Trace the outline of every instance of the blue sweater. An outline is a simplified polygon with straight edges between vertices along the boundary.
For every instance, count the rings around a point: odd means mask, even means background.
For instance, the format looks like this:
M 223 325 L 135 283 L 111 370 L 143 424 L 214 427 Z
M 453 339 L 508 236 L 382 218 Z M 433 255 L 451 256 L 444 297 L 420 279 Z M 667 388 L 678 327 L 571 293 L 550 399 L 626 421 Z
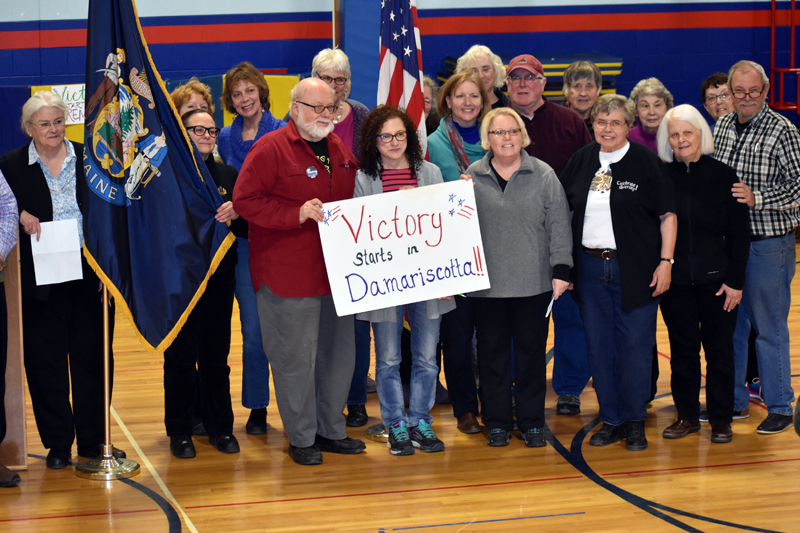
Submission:
M 231 126 L 227 126 L 222 129 L 217 140 L 217 144 L 219 152 L 225 163 L 234 167 L 240 171 L 248 152 L 255 142 L 261 138 L 265 134 L 278 129 L 286 125 L 286 123 L 273 117 L 269 111 L 265 111 L 259 124 L 259 129 L 254 140 L 248 141 L 242 141 L 242 132 L 243 120 L 241 116 L 237 116 L 234 120 Z

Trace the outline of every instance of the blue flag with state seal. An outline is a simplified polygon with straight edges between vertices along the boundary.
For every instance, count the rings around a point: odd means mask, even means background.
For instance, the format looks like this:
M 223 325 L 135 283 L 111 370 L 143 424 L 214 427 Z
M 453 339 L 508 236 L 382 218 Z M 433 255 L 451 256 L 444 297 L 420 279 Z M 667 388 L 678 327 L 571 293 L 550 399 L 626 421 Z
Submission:
M 163 351 L 172 342 L 204 290 L 208 279 L 235 240 L 226 224 L 216 222 L 214 217 L 222 199 L 201 157 L 190 142 L 147 47 L 133 0 L 90 0 L 88 14 L 84 156 L 83 162 L 88 190 L 83 195 L 85 241 L 84 255 L 134 325 L 141 340 L 151 350 Z

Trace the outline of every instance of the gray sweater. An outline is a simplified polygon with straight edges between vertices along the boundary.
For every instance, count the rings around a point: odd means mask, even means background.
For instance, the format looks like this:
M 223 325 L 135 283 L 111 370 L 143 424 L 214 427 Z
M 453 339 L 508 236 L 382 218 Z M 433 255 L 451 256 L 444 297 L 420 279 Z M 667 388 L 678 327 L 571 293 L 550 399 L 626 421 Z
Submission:
M 479 223 L 491 288 L 469 294 L 473 296 L 501 298 L 533 296 L 552 290 L 553 268 L 559 265 L 561 270 L 572 267 L 572 237 L 566 195 L 552 168 L 540 160 L 521 151 L 522 165 L 509 179 L 504 192 L 500 187 L 490 165 L 493 154 L 489 153 L 481 160 L 471 165 L 465 172 L 473 177 Z
M 359 170 L 356 175 L 354 197 L 355 198 L 383 193 L 383 185 L 379 176 L 371 176 Z M 443 183 L 442 174 L 437 166 L 424 160 L 417 175 L 418 187 L 441 183 Z M 427 301 L 426 314 L 427 319 L 435 319 L 456 307 L 455 299 L 445 300 L 434 299 Z M 386 308 L 357 314 L 356 319 L 372 322 L 396 322 L 395 307 Z

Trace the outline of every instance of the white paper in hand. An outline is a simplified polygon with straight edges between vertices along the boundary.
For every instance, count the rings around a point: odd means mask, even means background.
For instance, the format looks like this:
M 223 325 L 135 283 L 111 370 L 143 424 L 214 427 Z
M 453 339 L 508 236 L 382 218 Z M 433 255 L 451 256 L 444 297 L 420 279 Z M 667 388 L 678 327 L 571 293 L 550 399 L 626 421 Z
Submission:
M 31 242 L 36 282 L 39 286 L 65 282 L 82 278 L 80 239 L 78 231 L 77 219 L 59 221 L 45 222 L 40 223 L 41 229 L 40 238 L 37 242 L 35 235 L 31 235 Z

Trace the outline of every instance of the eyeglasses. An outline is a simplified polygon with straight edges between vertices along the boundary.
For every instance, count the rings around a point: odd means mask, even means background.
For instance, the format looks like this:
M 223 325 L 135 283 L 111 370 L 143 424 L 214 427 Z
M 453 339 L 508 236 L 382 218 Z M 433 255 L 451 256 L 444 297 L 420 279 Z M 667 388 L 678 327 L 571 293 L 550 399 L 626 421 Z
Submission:
M 724 92 L 717 95 L 710 95 L 706 97 L 705 102 L 706 104 L 711 105 L 715 104 L 718 100 L 724 102 L 728 101 L 730 97 L 730 93 Z
M 605 120 L 597 120 L 593 123 L 597 126 L 602 129 L 606 128 L 608 126 L 615 130 L 624 128 L 626 125 L 626 123 L 621 121 L 615 120 L 609 122 Z
M 331 104 L 326 106 L 324 105 L 313 105 L 300 101 L 296 101 L 297 103 L 302 104 L 313 109 L 316 114 L 322 114 L 324 110 L 328 110 L 332 115 L 337 109 L 337 104 Z
M 528 74 L 523 76 L 518 75 L 514 75 L 508 76 L 508 80 L 514 83 L 520 83 L 522 79 L 528 82 L 532 82 L 533 80 L 542 81 L 546 79 L 541 76 L 536 76 L 532 74 Z
M 56 119 L 51 122 L 41 122 L 35 123 L 29 122 L 33 125 L 42 130 L 49 130 L 53 125 L 57 129 L 65 125 L 65 119 Z
M 512 137 L 519 135 L 521 132 L 521 130 L 517 128 L 505 130 L 500 129 L 488 131 L 488 133 L 493 135 L 498 138 L 505 137 L 506 133 L 507 134 Z
M 345 77 L 339 77 L 333 78 L 329 76 L 319 76 L 317 77 L 326 83 L 329 84 L 332 82 L 339 86 L 343 85 L 347 82 L 347 78 Z
M 210 136 L 216 138 L 219 134 L 221 130 L 220 128 L 207 128 L 203 126 L 189 126 L 191 127 L 186 127 L 187 131 L 192 131 L 196 136 L 200 137 L 204 136 L 207 131 Z
M 378 137 L 382 143 L 390 143 L 394 138 L 398 141 L 404 141 L 407 137 L 407 131 L 400 131 L 392 135 L 387 133 L 383 134 L 379 134 Z
M 746 92 L 740 89 L 733 92 L 734 96 L 738 99 L 744 99 L 747 95 L 752 99 L 756 99 L 762 95 L 764 91 L 764 87 L 763 85 L 761 90 L 750 89 L 752 90 Z

